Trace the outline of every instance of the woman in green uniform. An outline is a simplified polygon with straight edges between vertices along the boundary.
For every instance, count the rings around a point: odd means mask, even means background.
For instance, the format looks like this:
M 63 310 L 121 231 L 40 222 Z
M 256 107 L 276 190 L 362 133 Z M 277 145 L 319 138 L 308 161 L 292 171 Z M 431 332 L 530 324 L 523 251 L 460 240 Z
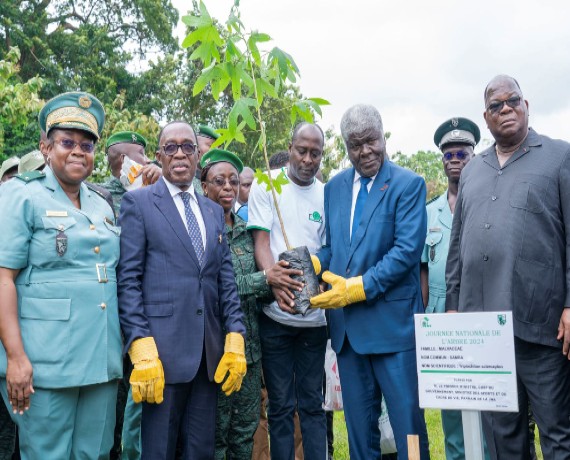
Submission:
M 115 269 L 119 255 L 119 230 L 115 225 L 113 211 L 107 202 L 83 183 L 93 170 L 95 147 L 104 125 L 104 111 L 100 102 L 90 94 L 75 92 L 62 94 L 49 101 L 40 112 L 39 121 L 49 140 L 41 145 L 49 166 L 44 170 L 21 174 L 2 187 L 0 193 L 0 336 L 0 393 L 18 427 L 22 459 L 107 459 L 113 440 L 117 383 L 122 374 L 121 339 L 118 317 Z
M 268 270 L 258 271 L 254 258 L 254 248 L 252 236 L 246 229 L 246 222 L 233 212 L 239 189 L 239 175 L 244 167 L 241 161 L 234 153 L 219 149 L 212 149 L 201 158 L 201 179 L 204 195 L 216 202 L 224 209 L 227 239 L 231 252 L 237 286 L 246 327 L 245 350 L 247 362 L 247 373 L 242 383 L 241 390 L 227 397 L 220 389 L 218 396 L 218 402 L 216 422 L 216 441 L 215 459 L 250 459 L 252 455 L 253 437 L 259 423 L 261 380 L 261 351 L 259 337 L 258 317 L 260 310 L 256 299 L 272 300 L 270 285 L 292 281 L 289 275 L 302 274 L 299 270 L 287 269 L 287 262 L 281 261 Z M 297 284 L 291 284 L 291 288 L 298 288 Z

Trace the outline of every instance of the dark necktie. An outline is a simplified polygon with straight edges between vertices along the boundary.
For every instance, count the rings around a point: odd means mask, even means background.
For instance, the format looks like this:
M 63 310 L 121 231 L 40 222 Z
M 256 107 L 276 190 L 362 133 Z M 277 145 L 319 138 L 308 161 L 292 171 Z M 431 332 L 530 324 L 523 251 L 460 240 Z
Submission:
M 363 210 L 368 196 L 368 188 L 367 186 L 372 179 L 371 177 L 361 177 L 360 180 L 361 186 L 357 198 L 355 205 L 353 218 L 353 222 L 351 235 L 351 239 L 355 234 L 358 228 Z
M 185 215 L 189 234 L 192 244 L 199 262 L 201 267 L 203 263 L 204 253 L 204 248 L 201 234 L 197 219 L 194 213 L 191 208 L 190 203 L 191 198 L 189 192 L 181 192 L 180 195 L 184 204 Z

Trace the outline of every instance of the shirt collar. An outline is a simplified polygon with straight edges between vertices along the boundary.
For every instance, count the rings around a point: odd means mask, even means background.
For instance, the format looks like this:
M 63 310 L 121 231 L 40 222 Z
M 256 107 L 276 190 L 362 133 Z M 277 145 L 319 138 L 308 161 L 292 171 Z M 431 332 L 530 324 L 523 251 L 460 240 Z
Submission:
M 171 183 L 163 176 L 162 177 L 166 185 L 169 192 L 173 198 L 177 195 L 184 191 L 182 190 L 177 186 Z M 197 202 L 197 199 L 195 195 L 195 191 L 192 183 L 189 188 L 185 191 L 189 193 L 193 200 Z
M 356 183 L 360 181 L 361 175 L 355 169 L 354 176 L 354 178 L 353 183 Z M 378 174 L 378 172 L 373 176 L 371 176 L 371 180 L 373 183 L 375 179 Z

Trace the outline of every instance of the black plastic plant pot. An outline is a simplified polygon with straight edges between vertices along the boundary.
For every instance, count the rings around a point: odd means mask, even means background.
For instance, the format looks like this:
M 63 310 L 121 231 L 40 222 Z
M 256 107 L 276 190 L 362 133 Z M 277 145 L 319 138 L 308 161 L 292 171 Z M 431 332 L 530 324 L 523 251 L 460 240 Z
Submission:
M 284 252 L 279 255 L 279 260 L 284 260 L 290 263 L 290 269 L 295 269 L 302 270 L 304 274 L 301 276 L 293 276 L 294 279 L 304 283 L 304 287 L 302 291 L 294 291 L 295 301 L 294 310 L 298 313 L 304 315 L 309 311 L 310 305 L 310 298 L 319 294 L 319 285 L 318 278 L 314 270 L 309 251 L 306 246 L 301 246 Z

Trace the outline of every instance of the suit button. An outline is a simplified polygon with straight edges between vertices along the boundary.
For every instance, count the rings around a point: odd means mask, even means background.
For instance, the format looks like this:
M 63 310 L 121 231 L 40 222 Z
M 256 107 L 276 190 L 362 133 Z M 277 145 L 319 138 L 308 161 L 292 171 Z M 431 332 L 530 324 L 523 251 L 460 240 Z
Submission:
M 486 255 L 484 255 L 483 258 L 484 261 L 488 261 L 488 256 Z
M 99 305 L 102 310 L 105 310 L 107 306 L 106 303 L 102 303 Z
M 350 273 L 350 269 L 347 269 L 346 272 L 348 275 Z
M 498 174 L 499 176 L 503 174 L 504 173 L 500 170 L 499 169 Z
M 489 229 L 490 228 L 490 224 L 486 223 L 485 225 L 485 229 Z
M 95 225 L 92 224 L 89 226 L 90 230 L 95 230 Z
M 100 248 L 97 246 L 93 248 L 94 253 L 99 254 L 100 252 Z
M 199 316 L 202 315 L 203 311 L 202 309 L 198 309 L 197 311 L 197 315 Z
M 493 195 L 492 198 L 491 196 L 492 201 L 496 201 L 497 199 L 497 197 Z

